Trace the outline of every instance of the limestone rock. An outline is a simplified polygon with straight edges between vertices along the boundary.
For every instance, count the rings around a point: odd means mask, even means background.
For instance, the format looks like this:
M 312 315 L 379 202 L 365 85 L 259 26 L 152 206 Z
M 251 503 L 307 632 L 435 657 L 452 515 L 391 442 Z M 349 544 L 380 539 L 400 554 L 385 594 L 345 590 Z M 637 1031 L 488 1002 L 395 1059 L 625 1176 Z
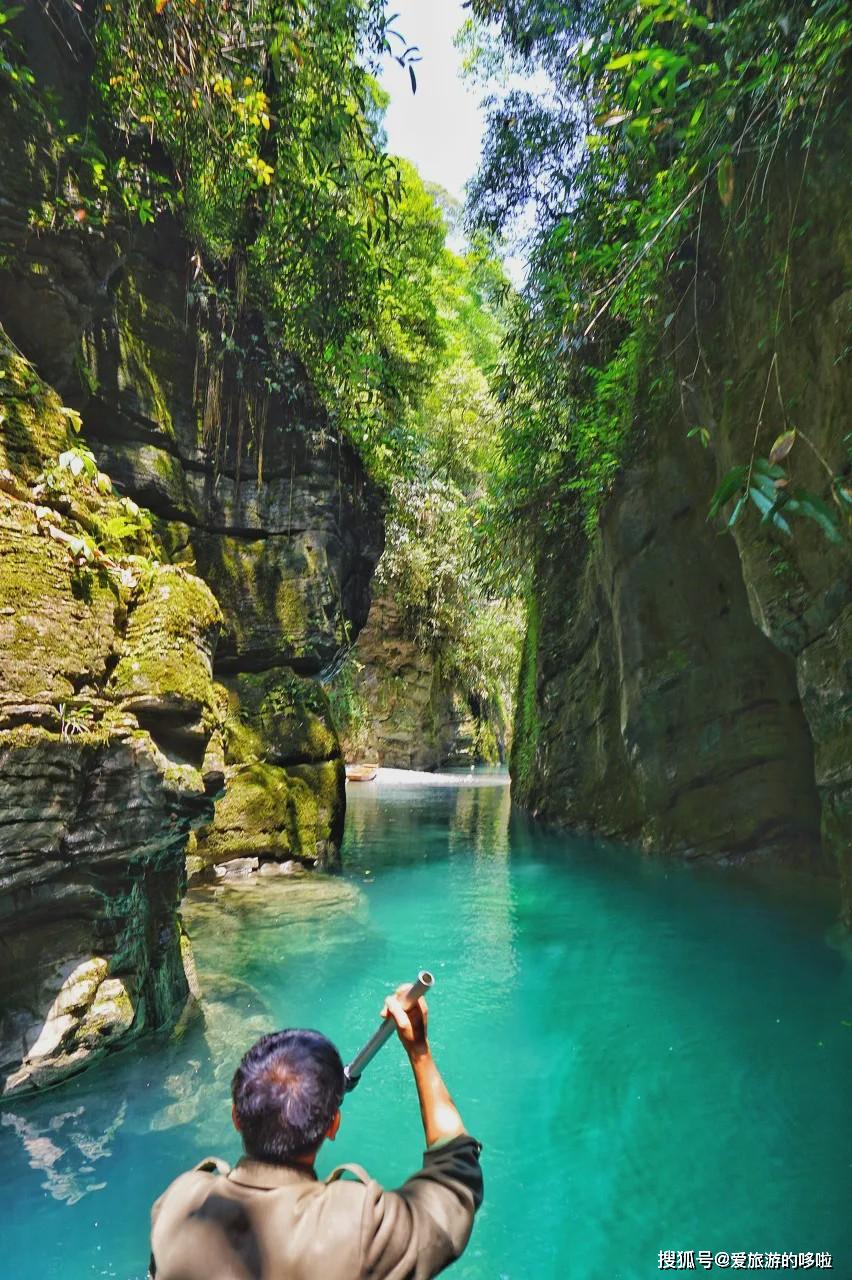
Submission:
M 228 702 L 225 718 L 225 760 L 231 765 L 259 760 L 284 766 L 302 763 L 321 763 L 339 757 L 340 750 L 325 690 L 316 680 L 298 677 L 285 668 L 274 668 L 263 672 L 224 677 L 222 683 Z
M 340 712 L 342 744 L 347 761 L 365 760 L 389 767 L 429 770 L 448 764 L 497 763 L 504 755 L 508 729 L 496 709 L 474 705 L 442 675 L 434 659 L 407 634 L 401 611 L 388 590 L 374 598 L 367 621 L 341 675 L 331 685 Z M 358 715 L 353 716 L 347 702 L 355 702 Z
M 188 862 L 194 873 L 242 856 L 329 863 L 337 857 L 345 795 L 342 762 L 320 686 L 299 677 L 320 677 L 353 641 L 368 612 L 370 579 L 383 545 L 382 510 L 353 449 L 333 431 L 296 360 L 274 395 L 259 392 L 263 379 L 229 366 L 201 310 L 187 305 L 187 268 L 192 251 L 177 222 L 163 216 L 147 228 L 85 222 L 32 234 L 32 220 L 54 196 L 63 143 L 45 132 L 25 95 L 0 95 L 0 320 L 20 350 L 0 338 L 0 928 L 5 958 L 0 980 L 0 1076 L 22 1091 L 81 1068 L 142 1030 L 169 1024 L 187 997 L 178 909 Z M 41 471 L 72 443 L 91 449 L 118 490 L 150 510 L 162 560 L 148 575 L 127 560 L 125 582 L 99 554 L 95 568 L 74 569 L 69 560 L 68 536 L 100 546 L 105 522 L 117 516 L 116 495 L 61 501 L 32 492 Z M 95 139 L 98 124 L 87 117 L 93 51 L 77 18 L 29 4 L 17 24 L 41 83 L 51 88 L 70 127 Z M 92 993 L 73 972 L 94 957 L 108 966 L 84 1014 L 75 1003 Z M 82 415 L 82 435 L 69 437 L 71 419 L 43 377 Z M 199 842 L 193 829 L 203 822 L 211 836 Z M 213 685 L 213 664 L 228 688 Z M 44 1030 L 38 1057 L 26 1059 Z
M 150 564 L 146 570 L 102 556 L 91 569 L 75 565 L 69 548 L 77 538 L 95 538 L 99 522 L 118 513 L 118 498 L 86 485 L 51 509 L 49 491 L 36 500 L 32 491 L 39 449 L 67 445 L 68 424 L 56 399 L 28 368 L 19 419 L 34 423 L 29 454 L 6 450 L 6 459 L 22 461 L 15 483 L 0 493 L 0 825 L 0 931 L 5 959 L 0 976 L 0 1087 L 10 1094 L 54 1083 L 140 1031 L 168 1024 L 187 999 L 177 909 L 184 883 L 184 856 L 188 833 L 213 808 L 200 770 L 218 706 L 210 662 L 222 616 L 207 586 L 184 570 Z M 0 372 L 14 383 L 21 364 L 0 331 Z
M 339 757 L 328 762 L 284 767 L 260 762 L 227 767 L 225 792 L 216 802 L 213 820 L 198 831 L 198 862 L 193 864 L 196 874 L 236 858 L 257 858 L 284 862 L 294 860 L 311 865 L 326 866 L 337 863 L 344 816 L 344 764 Z
M 633 449 L 590 543 L 575 525 L 554 536 L 540 554 L 518 699 L 520 715 L 512 758 L 513 798 L 545 818 L 696 858 L 784 863 L 818 874 L 835 874 L 839 863 L 847 914 L 852 921 L 852 632 L 852 572 L 848 541 L 838 547 L 813 523 L 796 518 L 793 537 L 773 530 L 751 509 L 722 537 L 706 519 L 712 493 L 731 465 L 749 462 L 757 423 L 764 421 L 757 448 L 766 454 L 786 415 L 800 430 L 790 465 L 795 485 L 827 497 L 827 475 L 849 474 L 843 435 L 852 407 L 847 351 L 849 241 L 843 229 L 847 160 L 823 137 L 819 162 L 802 171 L 803 155 L 779 157 L 767 181 L 767 210 L 780 210 L 793 184 L 816 212 L 788 262 L 783 318 L 774 358 L 754 337 L 772 331 L 779 304 L 771 266 L 790 246 L 785 218 L 768 218 L 761 233 L 732 239 L 709 213 L 704 223 L 697 297 L 670 326 L 670 348 L 660 372 L 675 390 L 637 430 Z M 708 449 L 687 435 L 696 422 L 706 425 Z M 767 376 L 770 359 L 776 361 L 783 405 Z M 696 347 L 695 317 L 703 335 Z

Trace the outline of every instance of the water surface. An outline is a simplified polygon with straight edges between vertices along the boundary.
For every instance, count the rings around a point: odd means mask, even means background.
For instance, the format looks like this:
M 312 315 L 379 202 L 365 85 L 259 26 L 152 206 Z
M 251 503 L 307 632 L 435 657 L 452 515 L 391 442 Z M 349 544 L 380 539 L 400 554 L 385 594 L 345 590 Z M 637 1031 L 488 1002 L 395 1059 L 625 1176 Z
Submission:
M 209 1153 L 236 1160 L 239 1146 L 229 1124 L 228 1085 L 239 1055 L 258 1034 L 278 1025 L 314 1025 L 336 1040 L 346 1057 L 371 1033 L 384 991 L 427 965 L 437 973 L 430 1026 L 436 1054 L 470 1128 L 484 1143 L 487 1199 L 468 1252 L 452 1272 L 455 1280 L 634 1280 L 657 1275 L 659 1250 L 831 1251 L 835 1275 L 852 1278 L 852 1108 L 852 967 L 830 932 L 831 906 L 802 891 L 768 894 L 731 873 L 697 870 L 537 829 L 510 811 L 506 786 L 439 788 L 351 785 L 343 875 L 196 893 L 186 909 L 205 997 L 205 1014 L 175 1036 L 128 1051 L 57 1091 L 4 1108 L 0 1133 L 3 1259 L 0 1274 L 9 1280 L 141 1279 L 146 1267 L 148 1206 L 173 1176 Z M 353 1159 L 391 1185 L 418 1164 L 422 1137 L 415 1097 L 400 1050 L 391 1043 L 347 1102 L 338 1141 L 322 1153 L 320 1172 Z

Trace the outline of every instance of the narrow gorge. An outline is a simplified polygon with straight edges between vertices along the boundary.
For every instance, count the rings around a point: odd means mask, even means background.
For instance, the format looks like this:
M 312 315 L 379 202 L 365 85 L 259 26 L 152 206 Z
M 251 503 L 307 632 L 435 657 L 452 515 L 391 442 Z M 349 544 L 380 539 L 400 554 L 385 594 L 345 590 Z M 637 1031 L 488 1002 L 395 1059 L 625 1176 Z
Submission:
M 837 0 L 303 0 L 0 0 L 0 1197 L 4 1206 L 2 1280 L 214 1280 L 338 1274 L 428 1280 L 447 1264 L 455 1280 L 644 1280 L 665 1270 L 825 1270 L 851 1277 L 852 1023 L 852 166 L 849 3 Z M 429 1013 L 399 1012 L 426 969 Z
M 200 35 L 192 3 L 92 7 L 31 0 L 0 12 L 0 568 L 0 1064 L 7 1096 L 52 1086 L 147 1032 L 172 1027 L 198 991 L 179 907 L 189 886 L 339 869 L 346 800 L 345 762 L 418 770 L 510 762 L 513 802 L 543 824 L 698 863 L 741 865 L 830 887 L 847 925 L 852 917 L 852 697 L 850 625 L 849 139 L 839 47 L 817 93 L 814 67 L 841 27 L 802 32 L 774 134 L 741 94 L 770 92 L 763 82 L 724 80 L 719 117 L 742 134 L 713 138 L 700 100 L 681 119 L 673 88 L 700 99 L 718 64 L 698 58 L 713 15 L 649 18 L 685 44 L 621 52 L 605 9 L 559 24 L 478 0 L 460 39 L 471 73 L 515 59 L 565 94 L 511 88 L 490 103 L 464 231 L 460 202 L 385 151 L 383 89 L 367 71 L 393 42 L 374 4 L 295 19 L 286 44 L 276 15 L 238 5 Z M 528 219 L 525 279 L 512 284 L 500 259 L 515 218 Z M 578 103 L 593 84 L 597 125 L 579 149 Z M 396 57 L 416 89 L 411 46 Z

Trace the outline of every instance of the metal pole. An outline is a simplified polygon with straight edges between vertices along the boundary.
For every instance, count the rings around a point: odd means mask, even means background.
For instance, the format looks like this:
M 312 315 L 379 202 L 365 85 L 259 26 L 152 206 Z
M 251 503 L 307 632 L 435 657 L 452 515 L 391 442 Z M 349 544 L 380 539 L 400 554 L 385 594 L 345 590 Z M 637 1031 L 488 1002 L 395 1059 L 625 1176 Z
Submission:
M 357 1084 L 362 1072 L 396 1030 L 396 1026 L 391 1018 L 383 1019 L 378 1029 L 359 1052 L 344 1069 L 346 1093 L 351 1091 Z M 402 996 L 403 1007 L 409 1009 L 434 985 L 434 976 L 426 970 L 419 972 L 417 979 Z

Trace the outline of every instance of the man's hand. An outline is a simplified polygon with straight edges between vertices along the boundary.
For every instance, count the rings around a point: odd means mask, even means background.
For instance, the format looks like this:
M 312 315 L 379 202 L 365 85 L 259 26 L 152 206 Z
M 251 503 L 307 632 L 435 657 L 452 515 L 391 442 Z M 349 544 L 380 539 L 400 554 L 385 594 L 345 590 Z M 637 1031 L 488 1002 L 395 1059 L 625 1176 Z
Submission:
M 398 1036 L 409 1058 L 416 1084 L 427 1145 L 451 1139 L 465 1132 L 464 1125 L 430 1053 L 427 1036 L 428 1011 L 426 1001 L 422 997 L 408 1010 L 402 1002 L 409 987 L 400 986 L 395 993 L 386 999 L 381 1017 L 394 1021 Z
M 427 1028 L 428 1016 L 428 1009 L 425 999 L 421 998 L 407 1010 L 403 1003 L 403 998 L 409 988 L 404 985 L 397 988 L 396 992 L 385 1000 L 381 1016 L 394 1022 L 396 1026 L 398 1036 L 409 1057 L 422 1055 L 428 1052 Z

